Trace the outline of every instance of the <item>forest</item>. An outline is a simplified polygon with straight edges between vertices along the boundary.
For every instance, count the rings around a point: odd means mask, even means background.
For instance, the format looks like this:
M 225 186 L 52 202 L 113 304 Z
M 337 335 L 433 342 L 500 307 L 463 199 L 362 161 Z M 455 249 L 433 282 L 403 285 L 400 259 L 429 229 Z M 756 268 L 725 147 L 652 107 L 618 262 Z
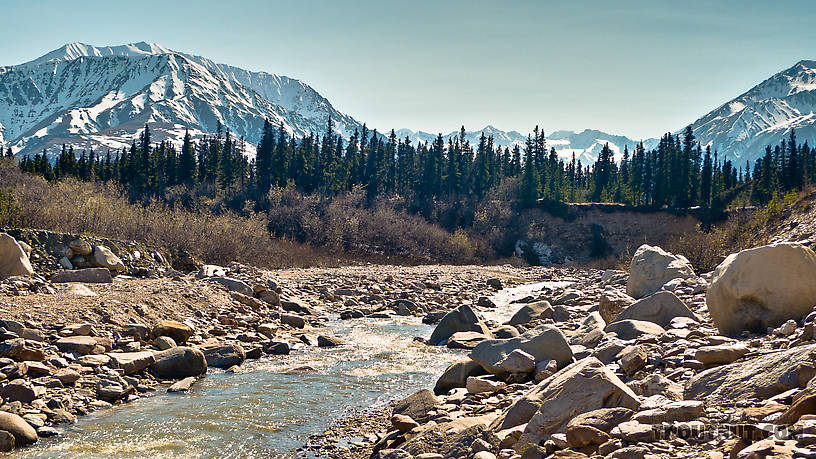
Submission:
M 776 196 L 802 189 L 816 179 L 816 150 L 797 142 L 795 131 L 777 146 L 768 146 L 756 163 L 737 165 L 698 143 L 689 127 L 680 135 L 666 133 L 653 150 L 646 150 L 641 143 L 623 151 L 619 162 L 607 144 L 593 165 L 560 158 L 537 126 L 528 136 L 525 147 L 497 147 L 491 137 L 481 136 L 475 146 L 465 140 L 465 130 L 446 141 L 441 134 L 431 143 L 414 144 L 408 139 L 398 139 L 393 130 L 385 136 L 364 126 L 347 141 L 337 134 L 330 119 L 323 134 L 295 139 L 281 127 L 266 121 L 254 159 L 245 155 L 246 143 L 220 127 L 215 134 L 194 142 L 188 132 L 179 150 L 168 141 L 153 143 L 148 125 L 127 149 L 102 153 L 64 148 L 55 159 L 44 153 L 20 159 L 19 168 L 55 182 L 68 178 L 91 182 L 112 182 L 124 189 L 131 202 L 149 202 L 156 199 L 193 209 L 204 201 L 235 212 L 271 212 L 285 189 L 310 202 L 328 202 L 347 192 L 364 196 L 365 207 L 399 198 L 405 212 L 421 217 L 450 231 L 472 227 L 479 207 L 488 194 L 516 211 L 537 208 L 558 215 L 569 202 L 619 203 L 647 209 L 686 209 L 698 206 L 710 220 L 717 220 L 729 205 L 766 204 Z M 311 237 L 302 220 L 293 223 L 272 217 L 268 227 L 274 235 L 309 242 Z M 508 252 L 510 242 L 505 241 L 499 252 Z

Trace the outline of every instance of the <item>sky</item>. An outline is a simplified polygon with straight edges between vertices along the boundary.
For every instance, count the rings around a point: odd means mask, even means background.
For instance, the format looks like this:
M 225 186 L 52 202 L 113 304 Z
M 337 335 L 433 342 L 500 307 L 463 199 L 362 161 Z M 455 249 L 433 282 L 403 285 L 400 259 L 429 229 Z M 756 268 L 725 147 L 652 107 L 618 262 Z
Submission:
M 816 10 L 809 1 L 613 1 L 424 1 L 232 1 L 73 1 L 0 0 L 0 65 L 12 65 L 34 59 L 67 43 L 78 41 L 99 46 L 147 41 L 251 70 L 265 71 L 297 78 L 311 85 L 338 109 L 380 130 L 399 128 L 448 133 L 463 125 L 471 131 L 488 125 L 526 133 L 539 124 L 545 131 L 595 129 L 639 139 L 677 130 L 767 78 L 803 59 L 816 59 Z

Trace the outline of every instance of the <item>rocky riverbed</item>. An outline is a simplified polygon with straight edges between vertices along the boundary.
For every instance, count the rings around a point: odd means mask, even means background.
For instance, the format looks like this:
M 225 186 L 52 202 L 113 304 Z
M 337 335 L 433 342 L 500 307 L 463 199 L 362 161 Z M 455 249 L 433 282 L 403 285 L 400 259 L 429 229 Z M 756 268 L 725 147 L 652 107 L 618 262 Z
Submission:
M 46 457 L 79 455 L 81 448 L 57 455 L 54 445 L 134 441 L 120 430 L 155 415 L 167 420 L 176 413 L 192 425 L 213 410 L 201 404 L 222 390 L 267 381 L 254 404 L 264 408 L 265 399 L 290 396 L 326 407 L 287 421 L 301 430 L 275 438 L 282 424 L 271 407 L 245 428 L 247 406 L 232 402 L 222 407 L 224 418 L 211 423 L 246 440 L 231 447 L 250 455 L 289 454 L 310 457 L 447 458 L 630 457 L 816 457 L 816 344 L 814 340 L 816 255 L 801 244 L 779 244 L 734 254 L 713 273 L 696 273 L 684 258 L 647 245 L 637 251 L 628 272 L 561 268 L 368 266 L 267 271 L 245 266 L 198 266 L 188 273 L 161 263 L 149 269 L 151 278 L 134 278 L 127 265 L 133 254 L 113 253 L 124 265 L 58 271 L 47 280 L 31 272 L 17 272 L 0 282 L 0 398 L 0 446 Z M 77 417 L 128 403 L 114 416 L 88 419 L 105 428 L 96 432 Z M 192 391 L 163 411 L 149 402 L 167 391 Z M 191 439 L 182 437 L 165 455 L 190 454 Z M 347 384 L 345 392 L 326 388 L 332 377 Z M 220 450 L 206 448 L 192 454 L 215 458 Z M 24 244 L 13 252 L 22 260 Z M 249 442 L 262 449 L 241 449 Z M 110 455 L 125 450 L 100 449 Z

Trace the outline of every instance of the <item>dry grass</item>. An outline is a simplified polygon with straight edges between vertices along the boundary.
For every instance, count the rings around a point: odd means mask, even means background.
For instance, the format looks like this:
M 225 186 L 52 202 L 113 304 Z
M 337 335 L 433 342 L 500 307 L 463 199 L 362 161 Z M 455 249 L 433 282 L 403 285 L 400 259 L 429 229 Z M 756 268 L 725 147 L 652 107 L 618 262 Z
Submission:
M 0 225 L 43 229 L 52 231 L 88 234 L 124 240 L 134 240 L 166 248 L 172 251 L 184 250 L 207 262 L 224 264 L 237 261 L 264 267 L 309 266 L 337 264 L 339 259 L 306 245 L 270 237 L 265 218 L 260 215 L 240 216 L 227 211 L 216 214 L 203 209 L 185 210 L 170 207 L 157 201 L 144 205 L 130 203 L 121 190 L 111 185 L 106 186 L 72 181 L 49 183 L 39 177 L 22 173 L 11 163 L 0 164 L 0 181 L 7 190 L 3 196 L 14 195 L 0 202 L 14 202 L 14 215 L 3 214 L 0 206 Z

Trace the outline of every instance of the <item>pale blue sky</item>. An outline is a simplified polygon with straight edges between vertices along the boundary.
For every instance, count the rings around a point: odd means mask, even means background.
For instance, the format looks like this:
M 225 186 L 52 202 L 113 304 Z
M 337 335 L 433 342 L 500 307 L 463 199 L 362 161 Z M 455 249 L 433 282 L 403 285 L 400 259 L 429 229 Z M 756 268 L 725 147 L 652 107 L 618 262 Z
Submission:
M 262 70 L 302 79 L 328 98 L 338 109 L 381 129 L 404 128 L 446 133 L 463 124 L 471 130 L 490 124 L 502 129 L 529 132 L 536 123 L 546 130 L 595 128 L 636 138 L 652 137 L 681 127 L 800 59 L 816 59 L 816 9 L 811 1 L 566 1 L 418 1 L 204 1 L 14 1 L 0 0 L 0 66 L 28 61 L 71 41 L 107 46 L 146 40 L 252 70 Z

